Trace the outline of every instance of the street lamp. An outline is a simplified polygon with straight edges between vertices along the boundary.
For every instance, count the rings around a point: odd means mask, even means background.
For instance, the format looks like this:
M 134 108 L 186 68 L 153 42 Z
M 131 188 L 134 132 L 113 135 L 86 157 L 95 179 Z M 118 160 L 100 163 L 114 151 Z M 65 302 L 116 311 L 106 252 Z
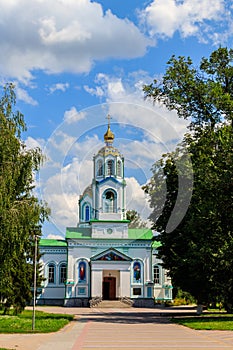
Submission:
M 38 234 L 38 230 L 40 233 L 41 228 L 40 224 L 39 226 L 35 228 L 34 233 L 34 238 L 35 242 L 34 249 L 34 275 L 33 292 L 33 307 L 32 324 L 32 330 L 36 329 L 35 328 L 35 314 L 36 300 L 37 282 L 37 241 L 39 236 Z

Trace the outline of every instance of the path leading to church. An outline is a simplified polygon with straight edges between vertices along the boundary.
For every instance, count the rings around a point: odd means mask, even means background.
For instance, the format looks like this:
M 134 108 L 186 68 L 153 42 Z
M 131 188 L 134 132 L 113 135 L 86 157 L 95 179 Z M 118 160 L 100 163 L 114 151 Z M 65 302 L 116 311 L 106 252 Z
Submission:
M 207 349 L 220 350 L 229 349 L 233 350 L 233 331 L 199 331 L 191 330 L 185 327 L 176 325 L 170 322 L 169 317 L 163 316 L 167 312 L 171 316 L 171 310 L 159 309 L 145 309 L 127 308 L 122 309 L 78 308 L 38 307 L 40 310 L 63 313 L 70 313 L 75 314 L 75 320 L 69 325 L 59 332 L 50 334 L 4 335 L 0 334 L 0 347 L 4 347 L 17 350 L 102 350 L 106 349 L 111 350 L 133 350 L 137 349 L 144 350 L 155 349 L 160 350 L 194 350 Z M 181 308 L 180 312 L 184 312 Z

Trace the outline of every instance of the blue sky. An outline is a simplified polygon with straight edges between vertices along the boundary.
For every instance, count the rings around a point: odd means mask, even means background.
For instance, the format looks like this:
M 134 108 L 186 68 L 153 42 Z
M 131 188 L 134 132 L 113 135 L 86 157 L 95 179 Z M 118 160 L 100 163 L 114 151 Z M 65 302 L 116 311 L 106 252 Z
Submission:
M 76 225 L 78 220 L 78 196 L 91 181 L 92 175 L 92 157 L 103 144 L 103 134 L 106 130 L 106 117 L 109 112 L 112 117 L 112 129 L 115 134 L 115 145 L 124 154 L 126 167 L 128 208 L 138 210 L 144 219 L 149 215 L 150 210 L 141 186 L 148 181 L 152 164 L 165 152 L 172 150 L 182 137 L 187 125 L 183 120 L 179 120 L 174 112 L 169 112 L 160 106 L 154 106 L 143 99 L 142 86 L 164 75 L 167 60 L 173 55 L 190 56 L 196 66 L 203 56 L 208 57 L 211 52 L 221 46 L 232 47 L 233 29 L 232 13 L 233 9 L 233 2 L 225 0 L 127 0 L 102 0 L 97 1 L 81 0 L 0 0 L 0 43 L 1 47 L 0 66 L 1 84 L 11 81 L 15 83 L 17 96 L 17 106 L 24 115 L 28 130 L 23 136 L 28 147 L 40 146 L 48 158 L 36 182 L 38 194 L 41 198 L 47 201 L 52 210 L 51 221 L 43 226 L 44 237 L 64 236 L 66 226 Z

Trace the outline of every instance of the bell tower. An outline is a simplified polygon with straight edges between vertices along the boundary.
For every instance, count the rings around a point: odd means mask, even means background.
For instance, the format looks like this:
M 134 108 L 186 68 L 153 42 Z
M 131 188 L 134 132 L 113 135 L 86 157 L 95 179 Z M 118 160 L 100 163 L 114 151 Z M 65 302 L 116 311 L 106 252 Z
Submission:
M 92 238 L 104 238 L 115 239 L 128 238 L 128 220 L 126 220 L 126 209 L 125 205 L 126 201 L 125 194 L 125 190 L 126 184 L 124 176 L 124 158 L 117 148 L 113 147 L 114 138 L 114 134 L 111 129 L 110 121 L 110 117 L 108 114 L 108 126 L 104 138 L 105 145 L 93 157 L 93 175 L 92 184 L 85 189 L 79 200 L 79 228 L 90 228 Z
M 108 127 L 104 137 L 105 146 L 99 150 L 99 151 L 93 158 L 93 169 L 94 169 L 92 186 L 93 196 L 93 209 L 95 214 L 94 217 L 97 220 L 125 220 L 125 187 L 126 185 L 124 177 L 124 158 L 117 149 L 113 146 L 114 134 L 111 130 L 110 123 L 111 116 L 107 115 L 108 123 Z

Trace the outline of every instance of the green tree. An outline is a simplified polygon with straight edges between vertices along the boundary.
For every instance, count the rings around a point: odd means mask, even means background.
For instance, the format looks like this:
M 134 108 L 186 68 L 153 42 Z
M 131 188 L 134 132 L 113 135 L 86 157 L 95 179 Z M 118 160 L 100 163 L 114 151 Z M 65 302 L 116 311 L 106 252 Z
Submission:
M 168 62 L 168 66 L 161 82 L 155 79 L 152 84 L 144 86 L 145 97 L 151 99 L 155 102 L 163 103 L 169 110 L 176 110 L 179 117 L 186 119 L 191 119 L 190 127 L 202 126 L 207 123 L 214 127 L 215 124 L 220 122 L 224 119 L 229 120 L 232 124 L 233 108 L 233 49 L 220 48 L 211 54 L 209 59 L 205 58 L 202 59 L 198 68 L 195 67 L 190 57 L 186 58 L 182 56 L 177 57 L 173 56 Z
M 180 57 L 177 61 L 173 55 L 160 87 L 156 81 L 143 89 L 148 97 L 163 103 L 170 109 L 175 109 L 180 117 L 189 118 L 191 133 L 186 135 L 182 143 L 174 152 L 165 155 L 152 167 L 153 175 L 148 185 L 144 188 L 150 196 L 150 203 L 153 210 L 150 218 L 154 223 L 154 227 L 160 234 L 158 238 L 162 244 L 158 252 L 163 259 L 164 265 L 169 270 L 174 284 L 193 295 L 199 304 L 217 301 L 222 301 L 229 312 L 233 309 L 233 284 L 232 271 L 233 261 L 231 252 L 233 247 L 233 216 L 232 199 L 233 187 L 232 176 L 233 168 L 232 127 L 233 89 L 232 50 L 220 48 L 212 53 L 209 59 L 202 58 L 199 70 L 193 68 L 191 59 Z M 187 191 L 192 191 L 191 202 L 183 219 L 179 221 L 172 231 L 168 229 L 168 224 L 179 200 L 178 206 L 183 211 L 182 202 L 179 193 L 184 184 Z M 188 186 L 191 174 L 189 170 L 190 164 L 186 161 L 185 154 L 189 154 L 194 175 L 192 188 Z M 182 182 L 179 171 L 177 165 L 183 163 Z
M 21 138 L 21 133 L 26 130 L 23 116 L 19 111 L 15 110 L 16 98 L 13 84 L 7 84 L 4 88 L 0 102 L 0 300 L 6 311 L 13 305 L 16 313 L 22 311 L 25 306 L 31 299 L 31 289 L 33 282 L 33 266 L 27 261 L 33 258 L 34 252 L 34 237 L 35 229 L 39 227 L 49 215 L 49 211 L 45 204 L 40 202 L 33 191 L 34 187 L 34 175 L 38 171 L 43 158 L 40 149 L 32 149 L 28 150 Z M 42 232 L 38 232 L 39 237 Z
M 147 226 L 145 222 L 141 219 L 140 214 L 135 210 L 128 210 L 126 213 L 126 219 L 130 221 L 129 226 L 129 228 L 145 228 Z

